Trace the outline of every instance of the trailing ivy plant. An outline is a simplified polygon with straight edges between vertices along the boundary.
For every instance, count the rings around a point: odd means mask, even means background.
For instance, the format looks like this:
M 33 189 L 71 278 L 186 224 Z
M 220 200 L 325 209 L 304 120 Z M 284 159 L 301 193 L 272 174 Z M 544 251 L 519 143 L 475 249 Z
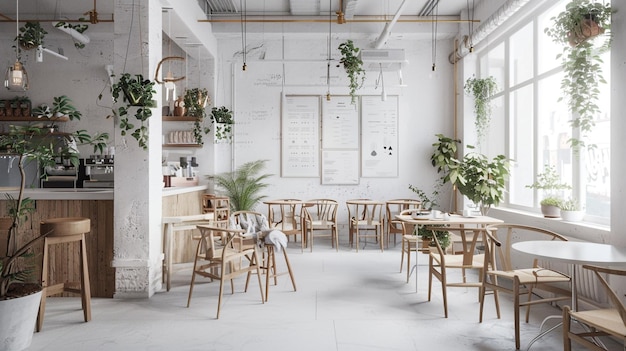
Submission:
M 498 87 L 494 77 L 492 75 L 485 78 L 477 78 L 473 76 L 468 78 L 464 87 L 466 93 L 470 94 L 474 99 L 475 126 L 476 128 L 478 143 L 485 138 L 489 125 L 492 111 L 491 102 L 493 95 L 498 91 Z
M 203 125 L 206 115 L 205 107 L 206 107 L 208 96 L 208 91 L 204 88 L 194 88 L 185 90 L 184 101 L 184 105 L 186 108 L 186 116 L 195 117 L 193 133 L 196 143 L 200 145 L 204 145 L 203 134 L 207 135 L 210 131 L 210 128 Z
M 24 49 L 29 50 L 37 47 L 43 44 L 43 40 L 46 34 L 49 34 L 41 26 L 39 22 L 26 22 L 23 26 L 18 29 L 20 33 L 18 37 L 19 45 Z
M 64 28 L 72 29 L 79 33 L 83 33 L 88 29 L 88 25 L 83 23 L 79 24 L 72 24 L 67 22 L 61 21 L 56 23 L 55 27 L 59 28 L 63 27 Z M 76 40 L 74 40 L 74 45 L 77 49 L 81 49 L 85 47 L 85 44 L 80 42 Z M 81 21 L 86 20 L 83 18 L 78 19 Z
M 224 140 L 230 141 L 232 134 L 232 126 L 234 123 L 233 116 L 233 112 L 224 106 L 218 108 L 213 106 L 211 114 L 211 118 L 215 123 L 215 137 L 217 141 Z
M 343 65 L 351 84 L 349 85 L 352 105 L 356 103 L 356 91 L 362 87 L 365 77 L 365 72 L 362 68 L 363 62 L 358 56 L 359 48 L 355 47 L 352 40 L 347 40 L 347 41 L 339 45 L 338 49 L 340 50 L 342 56 L 340 60 L 340 65 L 337 66 Z
M 551 37 L 554 42 L 563 45 L 563 51 L 556 57 L 562 59 L 562 64 L 564 75 L 561 84 L 561 90 L 567 99 L 568 107 L 572 115 L 570 125 L 580 131 L 580 138 L 574 137 L 567 141 L 574 150 L 578 150 L 582 147 L 594 147 L 594 145 L 585 145 L 584 137 L 590 133 L 595 125 L 595 117 L 601 112 L 598 105 L 599 97 L 599 85 L 607 83 L 603 76 L 601 55 L 610 49 L 611 35 L 605 35 L 601 41 L 591 40 L 610 29 L 612 9 L 609 3 L 601 3 L 588 0 L 573 0 L 566 5 L 566 10 L 551 19 L 554 24 L 543 31 Z M 559 101 L 563 100 L 562 96 Z
M 142 75 L 138 74 L 133 76 L 128 73 L 123 73 L 117 83 L 113 84 L 111 91 L 114 102 L 117 103 L 121 95 L 126 104 L 118 108 L 117 110 L 113 109 L 113 113 L 120 118 L 121 135 L 125 136 L 127 132 L 134 129 L 131 134 L 138 142 L 144 150 L 148 148 L 148 129 L 146 125 L 147 121 L 152 115 L 151 108 L 156 107 L 156 102 L 152 98 L 156 92 L 154 89 L 154 82 L 144 79 Z M 136 128 L 128 119 L 129 110 L 132 106 L 136 106 L 135 118 L 140 122 L 140 126 Z

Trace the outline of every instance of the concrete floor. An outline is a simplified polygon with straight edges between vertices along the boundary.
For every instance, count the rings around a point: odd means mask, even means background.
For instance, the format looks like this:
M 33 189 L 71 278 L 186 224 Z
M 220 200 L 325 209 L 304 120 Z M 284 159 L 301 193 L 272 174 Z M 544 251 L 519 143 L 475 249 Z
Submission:
M 243 278 L 235 282 L 236 293 L 232 295 L 227 287 L 219 321 L 215 319 L 219 283 L 201 279 L 196 286 L 190 308 L 186 308 L 191 266 L 179 265 L 173 277 L 173 288 L 168 292 L 162 290 L 149 299 L 93 299 L 92 304 L 93 321 L 83 323 L 79 298 L 49 298 L 42 332 L 35 333 L 30 350 L 170 350 L 286 350 L 315 351 L 326 350 L 349 351 L 386 350 L 515 350 L 511 299 L 505 295 L 501 299 L 502 319 L 497 319 L 492 296 L 487 299 L 484 323 L 478 323 L 479 306 L 477 289 L 448 288 L 449 319 L 444 318 L 440 284 L 435 279 L 432 302 L 427 300 L 428 277 L 427 272 L 427 256 L 420 253 L 416 288 L 415 274 L 406 284 L 406 272 L 399 273 L 400 244 L 382 253 L 371 243 L 357 253 L 344 244 L 337 253 L 330 246 L 330 242 L 319 238 L 314 252 L 300 252 L 299 244 L 290 243 L 288 251 L 297 282 L 297 292 L 293 291 L 288 276 L 280 276 L 278 285 L 270 287 L 269 301 L 262 305 L 258 287 L 254 283 L 247 293 L 243 293 Z M 521 324 L 522 350 L 539 331 L 539 325 L 545 316 L 561 313 L 560 309 L 547 305 L 533 308 L 530 324 Z M 534 344 L 532 350 L 562 350 L 561 327 Z M 609 348 L 622 350 L 622 346 L 609 344 Z M 574 344 L 573 350 L 583 349 Z

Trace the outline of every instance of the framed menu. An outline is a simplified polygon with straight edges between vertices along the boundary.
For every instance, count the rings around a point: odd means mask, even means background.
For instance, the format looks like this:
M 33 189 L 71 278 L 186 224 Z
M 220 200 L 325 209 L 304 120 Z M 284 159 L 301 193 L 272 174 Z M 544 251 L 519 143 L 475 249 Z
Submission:
M 359 184 L 359 155 L 358 150 L 322 150 L 322 171 L 321 184 L 328 185 L 350 185 Z
M 281 121 L 281 177 L 319 177 L 320 168 L 319 165 L 319 137 L 320 109 L 319 96 L 305 96 L 287 95 L 283 97 L 283 111 Z
M 361 96 L 361 127 L 362 138 L 361 149 L 361 177 L 398 177 L 398 96 L 388 96 L 386 100 L 382 102 L 379 94 L 375 96 Z
M 351 104 L 351 96 L 332 96 L 330 101 L 323 99 L 322 106 L 322 149 L 358 149 L 359 145 L 359 113 L 357 104 Z

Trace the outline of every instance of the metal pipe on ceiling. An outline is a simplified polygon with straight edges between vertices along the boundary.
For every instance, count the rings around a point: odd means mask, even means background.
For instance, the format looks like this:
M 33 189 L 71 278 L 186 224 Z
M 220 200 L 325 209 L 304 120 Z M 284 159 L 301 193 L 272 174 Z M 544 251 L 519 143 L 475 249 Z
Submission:
M 290 19 L 291 18 L 264 18 L 261 16 L 253 16 L 247 15 L 248 18 L 242 21 L 250 23 L 328 23 L 328 19 L 316 18 Z M 380 18 L 363 18 L 364 16 L 358 19 L 346 20 L 343 23 L 383 23 L 388 22 L 388 19 Z M 430 23 L 436 20 L 428 18 L 410 18 L 418 16 L 407 16 L 403 18 L 402 17 L 395 22 L 404 23 Z M 198 22 L 219 23 L 240 23 L 242 19 L 236 18 L 227 18 L 217 19 L 204 19 L 198 20 Z M 456 23 L 479 22 L 481 20 L 453 19 L 440 19 L 436 19 L 438 23 Z

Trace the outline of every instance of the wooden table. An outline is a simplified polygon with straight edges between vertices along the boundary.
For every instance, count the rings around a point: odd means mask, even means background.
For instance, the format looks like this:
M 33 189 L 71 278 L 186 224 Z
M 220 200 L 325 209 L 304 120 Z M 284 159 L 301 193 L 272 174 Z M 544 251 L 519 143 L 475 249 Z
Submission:
M 486 216 L 463 216 L 455 214 L 450 214 L 445 220 L 443 215 L 439 218 L 429 217 L 417 219 L 414 218 L 410 215 L 396 215 L 395 218 L 401 221 L 415 225 L 424 225 L 428 226 L 435 225 L 448 225 L 452 228 L 457 229 L 462 228 L 472 232 L 472 228 L 482 229 L 488 225 L 493 224 L 503 223 L 503 221 L 499 219 Z M 473 236 L 469 244 L 464 230 L 460 230 L 464 256 L 464 261 L 471 262 L 475 247 L 476 249 L 477 240 L 479 236 L 477 232 Z M 416 251 L 416 265 L 411 269 L 417 271 L 417 255 L 418 251 Z M 416 275 L 416 292 L 417 290 L 417 273 Z

